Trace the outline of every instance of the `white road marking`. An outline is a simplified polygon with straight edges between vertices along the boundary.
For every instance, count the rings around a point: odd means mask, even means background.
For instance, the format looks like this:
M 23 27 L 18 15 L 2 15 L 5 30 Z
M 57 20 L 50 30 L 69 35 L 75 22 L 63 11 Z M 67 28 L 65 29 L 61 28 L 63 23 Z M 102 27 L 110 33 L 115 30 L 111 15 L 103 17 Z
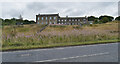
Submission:
M 64 48 L 55 48 L 58 49 L 66 49 Z
M 109 54 L 109 52 L 105 52 L 103 53 L 99 53 L 87 55 L 78 56 L 65 58 L 55 59 L 46 60 L 38 61 L 34 61 L 37 62 L 48 62 L 53 61 L 62 60 L 73 59 L 78 58 L 87 57 L 96 56 Z
M 30 56 L 32 54 L 23 54 L 19 55 L 23 57 L 24 56 Z
M 10 53 L 23 52 L 30 52 L 33 51 L 31 52 L 36 51 L 42 51 L 53 50 L 57 50 L 55 49 L 59 50 L 71 48 L 78 48 L 83 47 L 87 47 L 100 46 L 98 45 L 104 46 L 114 44 L 119 44 L 117 43 L 110 43 L 108 44 L 101 44 L 93 45 L 89 45 L 77 46 L 66 47 L 56 48 L 43 49 L 39 49 L 27 50 L 16 51 L 4 52 L 1 53 Z

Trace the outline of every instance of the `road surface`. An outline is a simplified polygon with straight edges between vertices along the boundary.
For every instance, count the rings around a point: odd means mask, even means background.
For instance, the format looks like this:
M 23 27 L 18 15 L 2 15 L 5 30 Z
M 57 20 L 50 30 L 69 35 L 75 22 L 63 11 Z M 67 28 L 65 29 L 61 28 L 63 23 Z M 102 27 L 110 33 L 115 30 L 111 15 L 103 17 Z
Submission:
M 25 50 L 17 51 L 3 52 L 2 55 L 2 61 L 5 62 L 118 62 L 118 43 L 110 43 L 108 44 L 102 44 L 88 45 L 78 46 L 62 47 L 57 48 L 41 49 Z

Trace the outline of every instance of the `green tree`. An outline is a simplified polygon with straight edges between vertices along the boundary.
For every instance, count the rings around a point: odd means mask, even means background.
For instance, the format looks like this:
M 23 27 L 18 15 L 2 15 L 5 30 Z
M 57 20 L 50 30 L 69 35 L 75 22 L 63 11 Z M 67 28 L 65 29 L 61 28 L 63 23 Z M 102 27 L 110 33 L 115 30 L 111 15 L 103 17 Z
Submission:
M 99 19 L 97 17 L 93 16 L 89 16 L 88 19 L 88 21 L 95 21 L 95 19 Z
M 99 22 L 96 18 L 93 23 L 96 24 L 100 23 Z
M 115 18 L 115 20 L 120 21 L 120 16 L 119 16 Z
M 109 22 L 110 21 L 108 17 L 103 17 L 100 21 L 103 23 Z
M 108 22 L 113 20 L 115 18 L 111 16 L 103 15 L 105 16 L 101 16 L 100 15 L 99 20 L 102 21 L 104 17 L 105 20 L 105 17 L 107 21 L 108 19 Z

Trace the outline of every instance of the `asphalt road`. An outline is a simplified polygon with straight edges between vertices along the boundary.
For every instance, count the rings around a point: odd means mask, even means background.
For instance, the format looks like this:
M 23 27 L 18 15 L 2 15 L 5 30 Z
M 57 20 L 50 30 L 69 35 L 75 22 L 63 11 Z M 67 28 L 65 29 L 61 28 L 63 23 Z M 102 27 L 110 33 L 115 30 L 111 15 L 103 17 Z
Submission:
M 118 62 L 118 43 L 110 43 L 108 44 L 103 44 L 89 45 L 79 46 L 63 47 L 55 48 L 45 49 L 41 49 L 27 50 L 15 51 L 7 52 L 3 52 L 2 55 L 2 61 L 5 62 Z

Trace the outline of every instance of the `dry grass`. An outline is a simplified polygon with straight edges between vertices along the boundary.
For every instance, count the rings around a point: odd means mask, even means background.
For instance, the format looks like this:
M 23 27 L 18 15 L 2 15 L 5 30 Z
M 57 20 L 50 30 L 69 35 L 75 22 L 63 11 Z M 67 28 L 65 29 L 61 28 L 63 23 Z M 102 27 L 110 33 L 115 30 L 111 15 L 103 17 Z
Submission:
M 118 39 L 118 23 L 116 20 L 115 22 L 111 22 L 104 24 L 97 24 L 86 26 L 81 27 L 76 25 L 72 26 L 68 25 L 58 25 L 60 26 L 54 25 L 48 26 L 45 30 L 40 33 L 37 33 L 37 31 L 38 31 L 44 26 L 38 25 L 34 25 L 36 24 L 30 25 L 25 25 L 20 27 L 16 26 L 13 29 L 13 26 L 4 26 L 3 29 L 3 35 L 2 33 L 3 41 L 2 39 L 3 43 L 3 48 L 10 48 L 11 46 L 11 49 L 16 47 L 24 47 L 22 48 L 29 46 L 37 46 L 50 45 L 66 43 L 80 42 L 84 42 L 95 41 L 112 40 L 114 40 Z

